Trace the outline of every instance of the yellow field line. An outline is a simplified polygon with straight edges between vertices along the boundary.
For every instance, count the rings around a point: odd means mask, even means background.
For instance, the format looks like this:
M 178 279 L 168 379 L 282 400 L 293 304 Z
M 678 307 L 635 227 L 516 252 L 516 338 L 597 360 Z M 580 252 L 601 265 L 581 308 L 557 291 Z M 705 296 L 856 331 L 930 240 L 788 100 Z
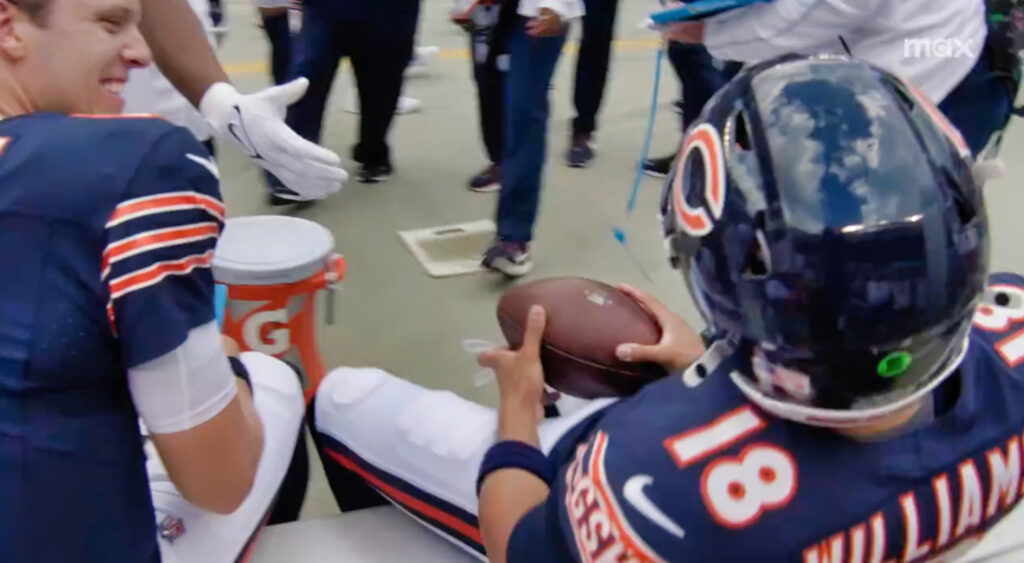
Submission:
M 245 61 L 243 62 L 227 63 L 223 65 L 229 76 L 236 77 L 252 74 L 268 73 L 267 61 Z M 650 50 L 659 46 L 660 41 L 656 39 L 635 39 L 631 40 L 617 40 L 613 42 L 613 49 L 618 52 L 632 52 Z M 441 60 L 469 60 L 470 54 L 468 48 L 447 48 L 440 51 L 436 57 Z M 565 46 L 564 52 L 574 53 L 579 49 L 575 43 L 570 43 Z

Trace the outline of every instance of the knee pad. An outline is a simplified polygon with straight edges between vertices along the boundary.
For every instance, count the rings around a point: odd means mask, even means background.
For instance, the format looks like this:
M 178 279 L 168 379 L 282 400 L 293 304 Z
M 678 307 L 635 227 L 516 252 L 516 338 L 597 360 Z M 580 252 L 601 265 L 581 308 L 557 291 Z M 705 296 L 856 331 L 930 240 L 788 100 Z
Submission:
M 398 435 L 411 447 L 403 447 L 398 449 L 410 452 L 408 457 L 414 458 L 423 453 L 456 462 L 464 461 L 481 452 L 494 440 L 497 428 L 496 416 L 494 411 L 464 399 L 448 391 L 430 391 L 417 398 L 398 415 Z

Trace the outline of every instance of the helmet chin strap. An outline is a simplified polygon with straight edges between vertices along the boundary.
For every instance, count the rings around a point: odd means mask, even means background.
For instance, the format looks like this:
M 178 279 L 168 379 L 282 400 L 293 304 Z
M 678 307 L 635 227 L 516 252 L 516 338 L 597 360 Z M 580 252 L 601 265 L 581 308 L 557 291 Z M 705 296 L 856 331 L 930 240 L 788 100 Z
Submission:
M 842 410 L 813 407 L 780 400 L 767 395 L 752 381 L 738 372 L 734 371 L 729 375 L 734 383 L 749 400 L 763 410 L 778 417 L 811 426 L 836 429 L 865 427 L 884 421 L 895 413 L 911 406 L 943 383 L 960 365 L 966 355 L 969 345 L 969 333 L 963 337 L 959 349 L 941 369 L 940 375 L 923 387 L 910 395 L 886 405 L 868 408 Z

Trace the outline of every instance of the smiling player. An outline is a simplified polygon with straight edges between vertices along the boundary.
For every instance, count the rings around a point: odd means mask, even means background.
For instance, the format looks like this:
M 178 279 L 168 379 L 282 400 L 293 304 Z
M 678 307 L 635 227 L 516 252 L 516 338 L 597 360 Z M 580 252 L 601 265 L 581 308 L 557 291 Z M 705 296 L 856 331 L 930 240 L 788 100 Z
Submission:
M 0 247 L 0 429 L 0 559 L 11 563 L 85 561 L 137 563 L 160 561 L 155 520 L 138 421 L 141 417 L 176 489 L 195 506 L 221 514 L 233 512 L 248 498 L 264 448 L 264 426 L 252 402 L 250 377 L 242 362 L 227 357 L 214 319 L 211 259 L 224 219 L 216 168 L 188 131 L 158 119 L 119 116 L 127 73 L 149 63 L 150 53 L 139 31 L 139 0 L 0 0 Z

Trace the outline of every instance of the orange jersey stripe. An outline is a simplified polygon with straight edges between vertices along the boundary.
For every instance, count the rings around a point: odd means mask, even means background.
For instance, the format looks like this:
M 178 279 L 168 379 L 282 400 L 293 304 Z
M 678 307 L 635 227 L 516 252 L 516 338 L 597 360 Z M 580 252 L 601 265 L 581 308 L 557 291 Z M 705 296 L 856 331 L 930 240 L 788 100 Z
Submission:
M 182 275 L 187 274 L 198 268 L 210 267 L 213 257 L 213 249 L 200 255 L 192 255 L 179 260 L 159 262 L 148 267 L 120 277 L 112 281 L 109 287 L 112 301 L 130 293 L 158 283 L 169 275 Z
M 444 511 L 391 486 L 378 479 L 357 465 L 346 457 L 329 449 L 324 449 L 328 454 L 346 468 L 357 474 L 387 496 L 410 510 L 421 514 L 437 521 L 478 543 L 483 544 L 481 533 L 477 527 L 471 525 Z
M 117 206 L 108 220 L 106 227 L 110 228 L 132 219 L 164 212 L 169 212 L 190 209 L 203 209 L 222 222 L 224 219 L 225 211 L 223 203 L 211 197 L 190 191 L 177 192 L 137 198 L 123 202 Z
M 104 280 L 109 273 L 111 264 L 123 259 L 149 251 L 170 246 L 185 244 L 209 238 L 213 238 L 219 236 L 219 225 L 215 223 L 201 223 L 184 226 L 148 231 L 108 245 L 104 252 L 101 264 L 102 277 Z

